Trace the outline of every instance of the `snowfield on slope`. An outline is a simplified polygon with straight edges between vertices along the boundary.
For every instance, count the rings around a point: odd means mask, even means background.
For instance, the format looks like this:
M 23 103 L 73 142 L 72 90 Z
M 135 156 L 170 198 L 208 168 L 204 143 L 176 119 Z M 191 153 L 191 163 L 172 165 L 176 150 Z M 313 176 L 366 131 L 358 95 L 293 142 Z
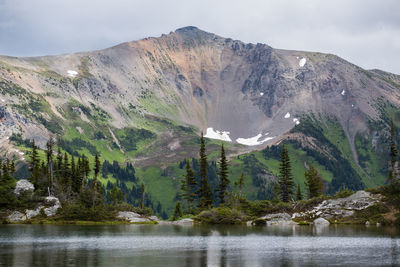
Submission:
M 204 137 L 212 139 L 214 139 L 231 142 L 232 141 L 230 137 L 229 136 L 230 132 L 226 131 L 221 131 L 215 130 L 211 127 L 209 127 L 208 129 L 207 127 L 206 135 L 205 133 Z
M 274 137 L 267 137 L 261 140 L 259 140 L 262 136 L 262 134 L 257 134 L 259 135 L 249 138 L 237 138 L 236 141 L 238 143 L 249 146 L 253 146 L 260 145 L 270 140 L 276 138 Z M 268 133 L 264 135 L 268 135 Z
M 77 76 L 78 74 L 78 72 L 73 70 L 68 70 L 67 72 L 68 76 L 73 78 Z
M 302 58 L 301 60 L 300 58 L 299 65 L 300 67 L 304 67 L 304 66 L 306 63 L 306 58 Z

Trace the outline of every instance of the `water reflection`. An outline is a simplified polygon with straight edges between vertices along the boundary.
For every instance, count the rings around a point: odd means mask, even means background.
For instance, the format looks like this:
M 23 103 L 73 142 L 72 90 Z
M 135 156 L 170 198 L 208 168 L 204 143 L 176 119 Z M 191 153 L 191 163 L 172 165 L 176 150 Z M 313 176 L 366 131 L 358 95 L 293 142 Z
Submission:
M 274 226 L 264 227 L 228 226 L 210 226 L 135 225 L 103 226 L 10 225 L 0 226 L 0 266 L 147 266 L 291 266 L 364 265 L 368 266 L 381 265 L 400 265 L 400 234 L 397 228 L 354 226 L 288 226 L 284 227 Z

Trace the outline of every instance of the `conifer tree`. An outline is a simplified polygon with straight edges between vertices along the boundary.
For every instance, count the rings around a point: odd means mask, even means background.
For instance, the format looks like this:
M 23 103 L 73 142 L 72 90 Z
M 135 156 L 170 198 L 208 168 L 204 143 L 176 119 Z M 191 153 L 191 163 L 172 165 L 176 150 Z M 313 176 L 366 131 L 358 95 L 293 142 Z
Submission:
M 31 145 L 31 149 L 29 169 L 31 172 L 29 179 L 34 186 L 35 186 L 35 190 L 38 189 L 40 176 L 41 175 L 40 170 L 40 160 L 37 149 L 39 149 L 38 148 L 35 143 L 35 140 L 32 140 Z
M 174 221 L 183 216 L 182 207 L 181 202 L 178 201 L 176 204 L 176 206 L 174 212 L 173 218 L 172 218 Z
M 388 182 L 390 183 L 394 182 L 393 181 L 396 177 L 396 171 L 395 169 L 396 165 L 396 161 L 398 153 L 398 152 L 395 140 L 395 130 L 393 121 L 392 118 L 390 124 L 391 128 L 390 133 L 391 134 L 390 139 L 390 162 L 388 178 Z
M 317 170 L 311 165 L 309 169 L 305 171 L 305 184 L 307 188 L 308 192 L 309 198 L 312 198 L 317 197 L 322 194 L 323 186 L 322 178 L 321 177 Z
M 113 187 L 109 192 L 109 200 L 112 204 L 116 205 L 122 202 L 123 196 L 123 194 L 120 188 L 118 188 L 117 183 L 116 185 L 114 182 Z
M 94 207 L 98 199 L 99 194 L 101 194 L 101 192 L 98 192 L 101 190 L 100 185 L 99 185 L 97 180 L 99 172 L 100 172 L 101 165 L 98 154 L 96 152 L 95 156 L 94 169 L 94 178 L 92 182 L 93 198 L 93 207 Z
M 289 202 L 290 198 L 293 193 L 293 189 L 294 185 L 293 180 L 293 176 L 291 170 L 290 158 L 289 157 L 288 151 L 285 145 L 283 143 L 282 147 L 279 178 L 281 179 L 279 180 L 280 188 L 281 200 L 284 202 Z
M 227 189 L 230 182 L 228 178 L 229 171 L 228 170 L 228 164 L 226 158 L 224 147 L 225 146 L 221 145 L 221 154 L 219 164 L 219 170 L 218 174 L 220 179 L 218 189 L 218 194 L 220 202 L 220 204 L 224 204 L 225 203 L 227 194 L 228 194 Z
M 145 198 L 145 186 L 142 182 L 141 187 L 141 201 L 140 208 L 143 209 L 145 205 L 144 206 Z
M 62 154 L 60 146 L 58 146 L 56 160 L 55 169 L 55 173 L 58 180 L 58 183 L 61 183 L 62 181 L 63 172 L 62 174 L 63 157 L 63 154 Z
M 302 194 L 301 189 L 299 183 L 297 186 L 296 197 L 296 199 L 297 201 L 302 200 Z
M 16 183 L 15 179 L 10 175 L 9 170 L 6 163 L 3 164 L 0 160 L 0 170 L 1 168 L 0 177 L 0 208 L 4 207 L 8 207 L 13 205 L 16 199 L 13 191 L 15 187 Z
M 211 190 L 208 179 L 208 174 L 207 167 L 208 167 L 206 151 L 205 146 L 205 142 L 204 137 L 202 132 L 201 134 L 200 156 L 200 183 L 198 192 L 199 202 L 198 206 L 203 209 L 212 206 L 213 202 L 213 198 Z
M 48 176 L 50 181 L 50 191 L 53 191 L 54 183 L 53 170 L 54 172 L 53 159 L 53 151 L 55 143 L 53 138 L 51 135 L 47 143 L 46 144 L 46 156 L 48 172 Z
M 64 155 L 62 168 L 62 172 L 63 176 L 62 175 L 63 180 L 63 184 L 68 187 L 71 185 L 71 174 L 70 163 L 69 158 L 67 153 L 65 151 Z
M 191 214 L 191 207 L 192 203 L 195 199 L 196 196 L 195 191 L 195 187 L 197 183 L 195 179 L 195 176 L 193 170 L 192 170 L 190 165 L 189 160 L 186 160 L 186 173 L 185 177 L 181 182 L 181 188 L 182 192 L 180 196 L 187 201 L 187 213 Z

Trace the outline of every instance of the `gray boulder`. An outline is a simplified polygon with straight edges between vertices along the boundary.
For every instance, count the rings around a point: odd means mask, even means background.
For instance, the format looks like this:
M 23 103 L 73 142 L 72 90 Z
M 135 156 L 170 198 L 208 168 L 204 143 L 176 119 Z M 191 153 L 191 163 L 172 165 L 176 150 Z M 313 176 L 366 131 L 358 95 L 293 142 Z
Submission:
M 8 218 L 8 221 L 13 222 L 23 221 L 27 220 L 27 216 L 24 214 L 18 211 L 16 211 L 12 212 L 7 218 Z
M 41 210 L 45 207 L 44 206 L 40 206 L 38 207 L 34 210 L 25 210 L 25 212 L 27 219 L 30 219 L 39 215 Z
M 45 203 L 48 204 L 53 205 L 49 207 L 44 209 L 45 214 L 49 217 L 56 215 L 57 211 L 61 206 L 60 202 L 58 198 L 51 196 L 49 196 L 45 198 Z
M 268 214 L 258 219 L 262 219 L 266 221 L 266 225 L 293 225 L 297 224 L 296 222 L 292 221 L 292 217 L 287 213 L 277 213 L 273 214 Z
M 14 190 L 14 193 L 18 196 L 25 192 L 33 192 L 34 190 L 34 185 L 27 180 L 26 179 L 22 179 L 17 181 L 16 186 Z
M 313 223 L 315 225 L 328 225 L 330 224 L 329 221 L 325 220 L 327 219 L 322 218 L 318 218 L 314 220 Z
M 148 218 L 144 217 L 137 213 L 128 211 L 122 211 L 118 212 L 117 218 L 123 219 L 131 222 L 132 223 L 150 222 L 153 221 Z
M 357 191 L 357 192 L 348 197 L 335 199 L 325 200 L 321 203 L 310 210 L 304 212 L 298 213 L 293 214 L 292 218 L 316 218 L 320 217 L 327 218 L 340 218 L 352 216 L 356 210 L 362 210 L 367 208 L 371 206 L 380 201 L 381 195 L 374 194 L 364 191 Z

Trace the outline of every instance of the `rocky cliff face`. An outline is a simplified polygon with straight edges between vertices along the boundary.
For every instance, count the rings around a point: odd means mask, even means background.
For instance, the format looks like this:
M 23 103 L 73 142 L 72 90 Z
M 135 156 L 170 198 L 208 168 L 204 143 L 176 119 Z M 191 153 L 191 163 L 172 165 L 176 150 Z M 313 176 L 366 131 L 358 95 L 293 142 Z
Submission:
M 240 152 L 252 150 L 262 145 L 277 143 L 292 129 L 302 124 L 302 119 L 310 115 L 320 121 L 333 117 L 342 129 L 357 164 L 359 153 L 354 142 L 359 133 L 376 143 L 385 133 L 386 122 L 381 123 L 382 114 L 390 115 L 388 109 L 396 111 L 400 103 L 400 81 L 399 76 L 376 70 L 370 71 L 364 70 L 334 55 L 310 52 L 281 50 L 262 44 L 248 44 L 202 31 L 194 27 L 185 27 L 158 38 L 151 38 L 125 43 L 103 50 L 65 55 L 28 58 L 0 57 L 0 96 L 1 146 L 6 147 L 11 133 L 22 132 L 25 138 L 34 138 L 43 144 L 50 132 L 70 139 L 79 135 L 95 146 L 110 151 L 119 151 L 129 158 L 129 146 L 123 144 L 128 133 L 120 131 L 130 128 L 143 128 L 157 134 L 157 140 L 142 142 L 146 146 L 155 142 L 160 149 L 153 155 L 179 155 L 173 149 L 184 148 L 184 135 L 181 130 L 191 136 L 202 131 L 209 137 L 220 139 L 250 146 L 237 148 Z M 176 128 L 183 126 L 192 126 L 193 132 L 185 128 Z M 105 141 L 100 146 L 98 140 Z

